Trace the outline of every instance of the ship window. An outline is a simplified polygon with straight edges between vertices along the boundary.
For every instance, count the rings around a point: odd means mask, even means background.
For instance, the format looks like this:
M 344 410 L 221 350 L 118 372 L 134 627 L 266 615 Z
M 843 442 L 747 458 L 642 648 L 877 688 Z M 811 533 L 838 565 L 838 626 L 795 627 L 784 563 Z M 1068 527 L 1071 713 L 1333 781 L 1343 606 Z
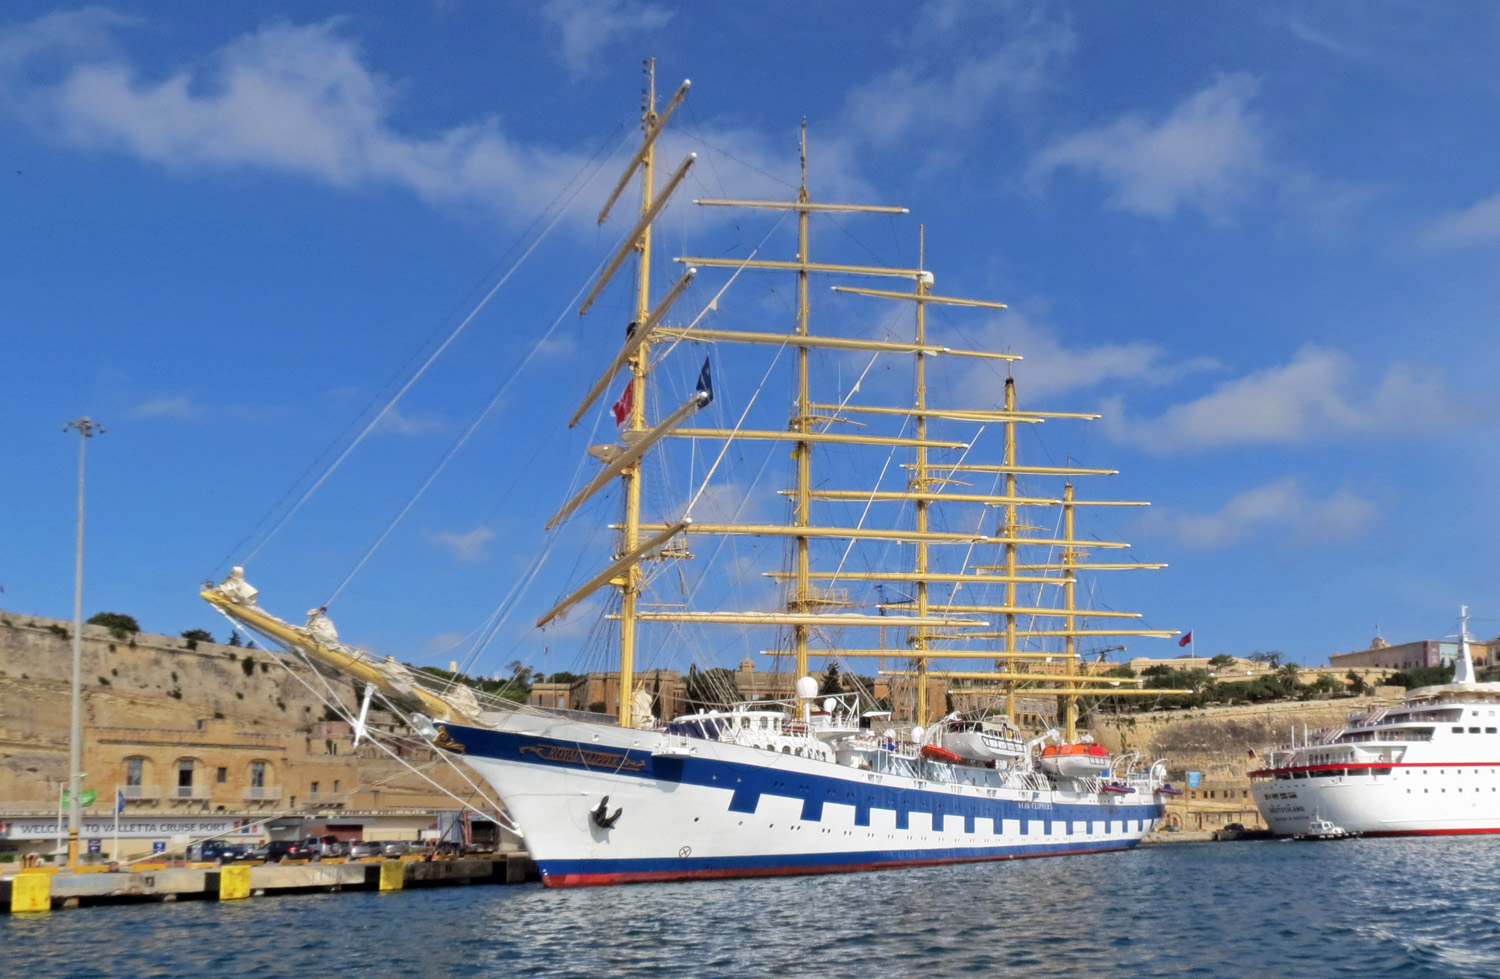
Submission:
M 1485 727 L 1485 734 L 1493 734 L 1497 733 L 1497 728 L 1493 727 Z
M 1471 727 L 1468 729 L 1468 733 L 1477 734 L 1481 733 L 1481 727 Z
M 1451 728 L 1452 733 L 1461 734 L 1464 732 L 1464 728 L 1456 726 Z

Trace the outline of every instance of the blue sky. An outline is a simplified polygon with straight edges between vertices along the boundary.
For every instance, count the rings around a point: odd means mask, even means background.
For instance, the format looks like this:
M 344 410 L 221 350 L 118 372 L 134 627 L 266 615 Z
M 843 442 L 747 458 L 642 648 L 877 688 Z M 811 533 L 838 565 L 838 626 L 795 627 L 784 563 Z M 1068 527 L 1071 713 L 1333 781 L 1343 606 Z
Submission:
M 76 441 L 60 425 L 88 413 L 109 430 L 90 444 L 86 610 L 130 612 L 150 631 L 223 630 L 195 589 L 245 559 L 267 606 L 291 619 L 333 594 L 454 445 L 463 445 L 339 595 L 332 610 L 345 638 L 420 663 L 464 659 L 496 609 L 507 611 L 479 663 L 485 673 L 518 658 L 546 672 L 605 666 L 592 608 L 539 635 L 525 625 L 605 559 L 577 551 L 614 512 L 605 499 L 565 529 L 532 580 L 543 522 L 583 472 L 582 447 L 609 427 L 595 412 L 575 434 L 561 424 L 617 346 L 628 300 L 618 284 L 584 320 L 568 307 L 628 228 L 622 216 L 597 229 L 591 218 L 629 151 L 645 55 L 657 57 L 664 98 L 686 76 L 693 91 L 663 145 L 663 171 L 690 149 L 701 155 L 682 196 L 787 196 L 795 185 L 798 124 L 806 117 L 814 197 L 907 205 L 911 216 L 832 225 L 818 241 L 854 257 L 914 263 L 920 224 L 940 292 L 1006 301 L 1006 312 L 951 320 L 955 346 L 980 344 L 1023 354 L 1014 371 L 1027 406 L 1105 412 L 1100 422 L 1028 435 L 1030 453 L 1122 470 L 1092 496 L 1152 500 L 1102 531 L 1169 569 L 1107 579 L 1097 601 L 1144 612 L 1151 627 L 1195 630 L 1200 654 L 1278 649 L 1307 664 L 1365 645 L 1378 628 L 1392 642 L 1452 633 L 1459 604 L 1471 605 L 1482 638 L 1500 633 L 1494 506 L 1500 231 L 1499 15 L 1476 3 L 832 3 L 683 4 L 572 0 L 442 3 L 117 3 L 77 8 L 12 1 L 0 15 L 0 330 L 5 342 L 0 487 L 0 604 L 12 612 L 70 616 Z M 677 272 L 665 258 L 717 243 L 740 254 L 786 229 L 698 213 L 679 202 L 663 218 L 660 288 Z M 302 506 L 285 514 L 525 253 L 525 261 Z M 747 645 L 719 634 L 645 665 L 735 662 Z M 728 423 L 760 375 L 721 364 Z M 782 294 L 723 312 L 746 327 L 786 311 Z M 994 404 L 996 376 L 952 374 L 954 391 Z M 1134 639 L 1128 655 L 1172 655 L 1173 641 Z M 674 367 L 670 383 L 689 391 L 701 354 Z M 713 296 L 695 286 L 684 314 Z

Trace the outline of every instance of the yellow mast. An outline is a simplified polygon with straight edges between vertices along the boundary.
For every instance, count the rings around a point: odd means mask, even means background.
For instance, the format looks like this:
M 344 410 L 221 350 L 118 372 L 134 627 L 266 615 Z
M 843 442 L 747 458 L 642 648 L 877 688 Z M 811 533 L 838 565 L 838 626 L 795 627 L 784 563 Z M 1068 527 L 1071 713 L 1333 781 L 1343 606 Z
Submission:
M 908 488 L 919 495 L 930 491 L 927 447 L 921 443 L 927 436 L 925 361 L 924 353 L 919 349 L 915 352 L 915 416 L 918 444 L 916 451 L 914 472 Z M 915 501 L 915 528 L 917 532 L 915 571 L 918 577 L 916 584 L 917 617 L 924 618 L 928 615 L 929 592 L 928 571 L 928 542 L 920 537 L 928 531 L 930 500 L 919 497 Z M 911 650 L 919 655 L 916 667 L 917 678 L 916 721 L 925 727 L 929 721 L 927 678 L 928 659 L 924 654 L 928 651 L 928 630 L 918 626 L 910 635 Z M 915 299 L 915 342 L 920 348 L 925 342 L 925 303 L 921 297 Z M 918 297 L 924 296 L 930 291 L 931 276 L 923 275 L 917 279 L 915 291 Z M 925 266 L 925 227 L 919 229 L 919 267 Z
M 621 591 L 619 687 L 617 716 L 621 728 L 633 725 L 634 658 L 638 600 L 641 588 L 642 574 L 638 562 L 630 562 L 617 580 Z M 646 217 L 652 209 L 655 141 L 649 140 L 641 160 L 642 186 L 639 212 L 644 224 L 636 244 L 638 255 L 635 303 L 633 324 L 644 324 L 650 312 L 650 283 L 652 227 Z M 635 553 L 640 541 L 641 465 L 637 462 L 622 473 L 625 515 L 621 535 L 620 553 Z M 645 431 L 645 380 L 649 343 L 648 338 L 641 342 L 630 361 L 632 399 L 627 425 L 630 433 Z M 642 116 L 642 131 L 650 134 L 657 123 L 654 61 L 652 57 L 645 64 L 647 80 Z
M 1071 680 L 1076 672 L 1075 591 L 1075 580 L 1072 573 L 1075 556 L 1074 548 L 1069 544 L 1064 547 L 1061 555 L 1067 581 L 1063 587 L 1065 646 L 1066 657 L 1065 668 Z M 1065 540 L 1072 541 L 1074 534 L 1073 486 L 1070 480 L 1064 485 L 1063 504 L 1063 536 Z M 1064 736 L 1066 743 L 1076 742 L 1077 696 L 1071 694 L 1065 698 L 1065 717 Z M 1077 683 L 1069 683 L 1069 687 L 1076 687 Z
M 809 213 L 808 209 L 806 119 L 802 122 L 799 147 L 801 178 L 798 193 L 798 252 L 796 333 L 800 338 L 809 336 Z M 793 454 L 795 473 L 794 527 L 803 531 L 810 526 L 811 443 L 804 438 L 797 441 Z M 789 612 L 807 614 L 813 611 L 810 580 L 810 540 L 804 531 L 796 537 L 794 593 L 787 605 Z M 809 346 L 799 345 L 797 349 L 797 397 L 793 431 L 802 435 L 809 433 L 813 422 L 809 389 Z M 793 627 L 793 647 L 798 678 L 808 675 L 808 625 L 799 624 Z
M 1005 587 L 1005 602 L 1004 651 L 1016 651 L 1016 608 L 1018 601 L 1016 578 L 1017 572 L 1017 544 L 1012 541 L 1018 534 L 1018 507 L 1013 501 L 1004 504 L 1004 521 L 998 536 L 1006 538 L 1003 572 L 1007 579 Z M 1017 496 L 1016 475 L 1016 437 L 1015 422 L 1008 419 L 1004 424 L 1005 435 L 1003 465 L 1005 469 L 1005 497 L 1013 499 Z M 1010 416 L 1016 412 L 1015 380 L 1007 375 L 1004 390 L 1004 411 Z M 1008 684 L 1006 713 L 1013 723 L 1017 717 L 1015 684 Z M 1003 659 L 999 665 L 1007 674 L 1014 671 L 1013 660 Z

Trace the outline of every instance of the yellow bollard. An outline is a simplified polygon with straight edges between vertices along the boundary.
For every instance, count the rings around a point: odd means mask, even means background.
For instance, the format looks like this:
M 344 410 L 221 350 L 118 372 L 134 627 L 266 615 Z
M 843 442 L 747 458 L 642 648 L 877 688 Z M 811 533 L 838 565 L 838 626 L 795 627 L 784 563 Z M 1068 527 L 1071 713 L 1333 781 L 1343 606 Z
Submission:
M 43 912 L 51 910 L 50 886 L 52 875 L 47 873 L 34 873 L 20 872 L 12 879 L 12 887 L 11 912 Z
M 380 863 L 380 875 L 379 890 L 383 891 L 402 890 L 404 886 L 404 864 L 398 860 L 391 860 Z
M 220 869 L 219 886 L 219 901 L 245 899 L 250 896 L 250 865 L 225 865 Z

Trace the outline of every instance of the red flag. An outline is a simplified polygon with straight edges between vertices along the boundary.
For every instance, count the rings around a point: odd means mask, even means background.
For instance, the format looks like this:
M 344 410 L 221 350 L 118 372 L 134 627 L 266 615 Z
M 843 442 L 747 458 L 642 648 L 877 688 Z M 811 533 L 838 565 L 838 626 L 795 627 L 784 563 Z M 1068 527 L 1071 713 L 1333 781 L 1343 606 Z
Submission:
M 623 424 L 624 420 L 630 415 L 633 405 L 633 377 L 627 383 L 620 397 L 612 407 L 612 413 L 617 425 Z
M 1190 631 L 1181 637 L 1178 643 L 1179 647 L 1187 647 L 1192 641 L 1192 632 Z

